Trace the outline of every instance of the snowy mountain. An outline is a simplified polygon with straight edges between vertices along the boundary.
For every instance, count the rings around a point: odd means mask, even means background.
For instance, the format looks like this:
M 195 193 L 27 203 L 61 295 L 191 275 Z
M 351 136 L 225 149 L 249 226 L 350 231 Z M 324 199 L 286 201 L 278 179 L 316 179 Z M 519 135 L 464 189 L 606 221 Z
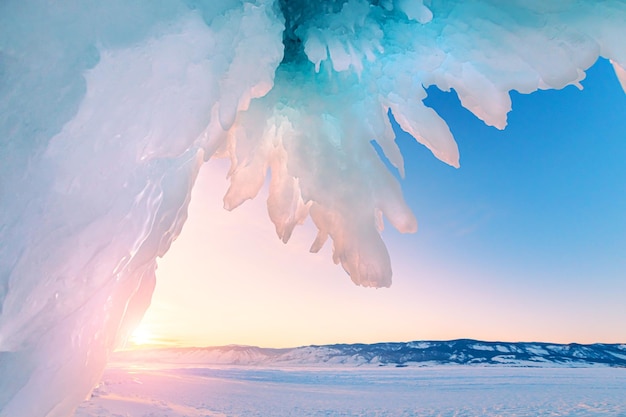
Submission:
M 578 367 L 599 366 L 626 367 L 626 344 L 573 344 L 487 342 L 468 339 L 449 341 L 418 341 L 402 343 L 346 344 L 301 347 L 286 349 L 272 349 L 234 345 L 219 347 L 191 348 L 174 348 L 120 351 L 113 355 L 112 362 L 143 362 L 171 364 L 202 364 L 241 365 L 290 366 L 355 366 L 370 365 L 404 367 L 410 366 L 459 365 L 487 365 L 539 367 L 564 366 Z

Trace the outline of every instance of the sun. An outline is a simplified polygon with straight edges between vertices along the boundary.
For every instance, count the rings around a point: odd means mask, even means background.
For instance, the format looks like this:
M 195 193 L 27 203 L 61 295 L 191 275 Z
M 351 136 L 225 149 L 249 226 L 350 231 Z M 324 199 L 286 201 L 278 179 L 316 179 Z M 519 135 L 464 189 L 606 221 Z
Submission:
M 138 346 L 153 345 L 158 343 L 158 338 L 154 334 L 147 326 L 142 323 L 135 330 L 129 338 L 129 342 L 130 346 Z

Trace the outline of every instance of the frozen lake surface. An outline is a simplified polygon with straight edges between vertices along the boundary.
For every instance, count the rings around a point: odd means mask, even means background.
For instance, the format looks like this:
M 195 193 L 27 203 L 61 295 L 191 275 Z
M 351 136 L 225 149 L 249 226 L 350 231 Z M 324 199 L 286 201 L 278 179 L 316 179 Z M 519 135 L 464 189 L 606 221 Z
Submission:
M 111 367 L 106 371 L 102 382 L 90 400 L 83 403 L 76 413 L 76 417 L 202 417 L 225 416 L 231 417 L 312 416 L 526 416 L 626 416 L 626 368 L 525 368 L 449 366 L 394 368 L 299 368 L 215 367 L 197 368 Z

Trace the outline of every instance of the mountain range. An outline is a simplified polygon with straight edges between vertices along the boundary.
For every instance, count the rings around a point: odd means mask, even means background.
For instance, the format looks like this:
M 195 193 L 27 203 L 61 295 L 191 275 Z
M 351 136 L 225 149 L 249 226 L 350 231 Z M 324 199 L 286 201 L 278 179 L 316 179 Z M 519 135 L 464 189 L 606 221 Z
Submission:
M 315 345 L 282 349 L 263 348 L 251 346 L 231 345 L 218 347 L 139 349 L 118 351 L 111 357 L 112 362 L 134 362 L 172 364 L 270 366 L 390 366 L 398 367 L 415 366 L 460 365 L 545 367 L 582 367 L 599 366 L 626 367 L 626 344 L 560 344 L 532 342 L 490 342 L 467 339 L 448 341 L 420 341 L 391 343 Z

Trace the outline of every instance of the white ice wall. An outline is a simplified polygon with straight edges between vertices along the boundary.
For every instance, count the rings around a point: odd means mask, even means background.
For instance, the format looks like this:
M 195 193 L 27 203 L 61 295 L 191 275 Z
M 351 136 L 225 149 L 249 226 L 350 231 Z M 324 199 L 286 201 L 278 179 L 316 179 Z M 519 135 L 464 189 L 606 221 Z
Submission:
M 139 320 L 148 306 L 155 283 L 155 258 L 164 254 L 184 223 L 191 187 L 204 156 L 225 137 L 224 130 L 237 111 L 246 107 L 250 99 L 270 90 L 276 68 L 282 57 L 282 24 L 269 3 L 260 1 L 238 4 L 221 15 L 189 9 L 185 4 L 170 1 L 162 16 L 152 17 L 150 2 L 109 5 L 116 10 L 108 14 L 95 3 L 76 3 L 57 10 L 57 4 L 41 4 L 38 11 L 16 2 L 2 6 L 3 23 L 2 46 L 4 73 L 3 117 L 3 149 L 14 151 L 16 160 L 7 155 L 0 190 L 3 209 L 0 215 L 1 244 L 0 295 L 0 413 L 1 417 L 66 416 L 87 395 L 98 380 L 109 353 Z M 114 23 L 119 14 L 129 26 L 145 24 L 145 29 L 117 43 L 116 39 L 125 28 Z M 23 33 L 14 41 L 9 35 L 28 28 L 41 30 L 39 36 Z M 263 48 L 265 56 L 254 61 L 255 71 L 249 71 L 252 52 Z M 25 15 L 35 11 L 39 19 Z

